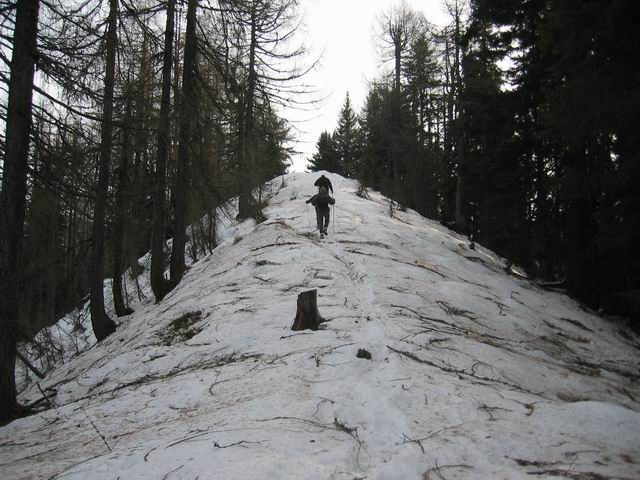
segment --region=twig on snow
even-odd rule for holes
[[[328,398],[322,397],[318,397],[321,399],[316,406],[316,410],[312,416],[315,416],[319,411],[320,406],[325,403],[328,402],[332,404],[333,404],[337,403],[335,401]]]
[[[539,393],[531,392],[516,384],[497,378],[493,378],[476,375],[475,373],[445,365],[440,365],[425,359],[423,359],[412,353],[396,349],[388,345],[387,346],[388,349],[398,354],[406,357],[418,362],[437,368],[446,373],[450,373],[456,375],[460,380],[464,380],[463,375],[473,378],[482,382],[491,382],[507,386],[515,390],[535,395],[540,395]]]
[[[236,446],[241,446],[244,448],[249,448],[244,445],[251,444],[258,444],[266,442],[266,440],[256,441],[248,441],[242,440],[237,442],[236,442],[226,445],[221,445],[214,441],[213,444],[215,448],[219,448],[222,449],[231,447]]]
[[[181,465],[175,469],[170,471],[166,474],[164,476],[162,479],[162,480],[166,480],[169,476],[171,474],[175,472],[184,467],[184,465]]]
[[[342,431],[346,433],[350,436],[356,441],[358,445],[358,449],[356,453],[356,463],[360,469],[364,471],[359,462],[359,456],[360,452],[363,448],[363,441],[359,437],[357,432],[357,428],[353,428],[349,427],[344,423],[339,421],[338,419],[334,417],[334,423],[337,428],[337,430]]]
[[[423,480],[431,480],[431,473],[435,473],[440,480],[446,480],[442,474],[441,469],[446,468],[457,468],[472,469],[472,467],[468,465],[464,464],[459,464],[445,465],[439,466],[436,458],[435,462],[435,466],[428,470],[423,474]]]
[[[145,462],[148,462],[148,458],[149,454],[158,448],[158,446],[154,447],[145,454],[143,458]]]
[[[50,408],[52,405],[48,397],[44,391],[42,389],[39,382],[37,383],[37,387],[40,392],[43,396],[44,400]]]
[[[405,434],[403,432],[403,444],[410,443],[415,443],[418,445],[424,455],[426,453],[424,448],[421,442],[421,439],[413,439],[409,437]]]
[[[311,335],[311,333],[309,332],[300,332],[302,333],[298,333],[290,335],[285,336],[281,336],[280,339],[285,339],[302,335]]]
[[[104,435],[101,434],[101,433],[95,424],[89,416],[84,408],[85,407],[80,407],[80,408],[83,412],[90,423],[96,432],[102,440],[107,447],[110,453],[112,450],[106,439]]]

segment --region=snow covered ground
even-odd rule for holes
[[[115,335],[66,362],[20,396],[26,404],[42,397],[41,391],[57,391],[50,409],[0,428],[0,479],[17,479],[518,479],[523,478],[640,479],[640,339],[561,294],[542,290],[529,281],[504,273],[504,260],[480,246],[471,251],[465,239],[411,211],[389,213],[389,202],[374,191],[367,200],[355,195],[355,182],[330,174],[336,192],[335,227],[323,241],[312,235],[314,214],[303,202],[313,193],[316,174],[293,173],[285,177],[286,186],[271,198],[263,224],[228,225],[225,240],[213,253],[194,263],[181,284],[158,305],[149,297],[133,305],[137,312],[123,320]],[[322,331],[291,332],[298,293],[317,288],[320,313],[328,320]],[[369,351],[372,359],[357,358],[359,348]]]

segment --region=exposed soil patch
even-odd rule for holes
[[[187,312],[171,322],[168,327],[161,331],[158,335],[161,344],[168,346],[178,343],[184,342],[192,338],[203,330],[203,326],[196,325],[203,319],[201,310],[196,310],[198,311]]]

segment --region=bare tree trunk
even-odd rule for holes
[[[0,208],[0,425],[5,424],[21,413],[21,409],[16,400],[15,369],[17,334],[17,317],[22,282],[21,273],[21,262],[27,188],[27,177],[30,133],[32,122],[32,103],[34,68],[37,52],[37,29],[39,6],[39,0],[23,0],[17,3],[6,122],[6,155],[4,159]]]
[[[241,130],[240,143],[241,168],[238,175],[242,176],[240,181],[241,189],[239,200],[239,211],[238,218],[245,219],[253,216],[257,213],[255,202],[253,195],[255,162],[254,159],[254,108],[256,81],[256,63],[255,54],[257,41],[256,34],[256,15],[255,6],[253,6],[251,12],[251,24],[249,52],[249,69],[248,82],[243,111],[244,117],[243,125]]]
[[[467,233],[467,219],[463,208],[464,200],[465,177],[464,158],[464,115],[462,101],[461,43],[461,27],[460,22],[461,8],[456,0],[454,15],[455,25],[454,40],[455,46],[454,69],[452,77],[452,82],[455,87],[456,125],[455,131],[456,139],[456,152],[457,174],[455,197],[454,218],[456,225],[456,229],[461,233]]]
[[[104,306],[104,292],[103,288],[104,264],[105,225],[112,143],[113,123],[113,103],[117,38],[117,20],[118,0],[110,0],[110,6],[106,44],[106,65],[103,112],[98,180],[94,210],[92,233],[93,248],[92,257],[91,282],[90,304],[93,330],[97,340],[101,341],[115,331],[116,326],[106,313]]]
[[[171,260],[171,280],[173,284],[180,281],[186,269],[185,259],[186,235],[186,226],[189,202],[190,166],[190,152],[194,120],[197,116],[196,85],[196,59],[197,49],[196,26],[196,12],[198,5],[198,0],[188,0],[182,89],[182,101],[180,114],[179,141],[177,163],[177,175],[174,193],[175,204],[174,221],[174,233]]]
[[[152,289],[157,302],[161,301],[168,292],[169,287],[164,275],[165,264],[164,257],[165,224],[166,220],[166,189],[167,161],[170,141],[169,136],[171,100],[171,88],[173,56],[173,44],[176,0],[168,0],[164,48],[161,103],[158,131],[158,141],[155,185],[153,207],[151,276]]]
[[[16,355],[24,364],[30,370],[39,378],[41,379],[45,378],[46,374],[42,372],[36,367],[23,355],[18,351],[16,351]]]
[[[395,78],[394,87],[396,92],[399,93],[401,84],[401,62],[402,48],[401,39],[399,38],[396,42],[394,46],[395,71]]]
[[[126,305],[123,297],[122,280],[123,268],[125,264],[124,244],[125,238],[125,225],[128,214],[128,200],[127,200],[129,173],[129,166],[131,162],[131,156],[132,146],[130,132],[132,125],[132,99],[131,84],[129,83],[127,87],[124,125],[122,129],[122,149],[118,177],[118,188],[116,196],[116,220],[114,230],[113,284],[113,296],[116,315],[120,317],[133,313],[133,310]]]

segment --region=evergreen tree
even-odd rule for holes
[[[473,18],[465,39],[464,72],[462,102],[464,107],[466,128],[465,149],[467,177],[475,180],[465,185],[465,196],[468,201],[467,214],[471,221],[470,232],[474,238],[484,245],[500,252],[511,259],[519,261],[526,259],[526,230],[523,225],[526,216],[527,192],[525,164],[513,160],[517,158],[514,140],[515,122],[512,116],[512,94],[501,89],[504,82],[503,74],[497,64],[505,52],[498,47],[498,40],[489,23],[478,18]]]
[[[333,136],[329,132],[325,131],[321,133],[316,145],[316,152],[308,162],[309,170],[315,172],[323,170],[336,173],[340,170],[340,165],[338,159],[338,155],[337,150]]]
[[[640,16],[640,6],[637,2],[621,0],[609,2],[582,2],[575,0],[555,0],[550,3],[541,32],[543,52],[556,60],[546,73],[551,78],[546,87],[548,94],[544,117],[549,135],[555,144],[560,145],[558,163],[558,200],[563,227],[563,267],[570,290],[595,307],[606,305],[615,306],[614,296],[620,292],[637,291],[640,287],[640,257],[637,252],[640,236],[640,142],[638,134],[640,127],[640,86],[637,66],[640,61],[640,40],[636,32]],[[636,294],[635,316],[638,322],[640,300]]]
[[[335,148],[337,156],[338,166],[336,173],[346,176],[355,176],[360,170],[358,162],[360,156],[358,119],[352,107],[348,91],[338,118],[338,125],[334,133],[333,138],[335,142]]]
[[[399,202],[414,207],[417,203],[425,178],[420,178],[420,153],[416,123],[401,93],[389,86],[379,85],[369,93],[362,115],[362,146],[360,174],[360,180],[364,185],[379,189]]]

